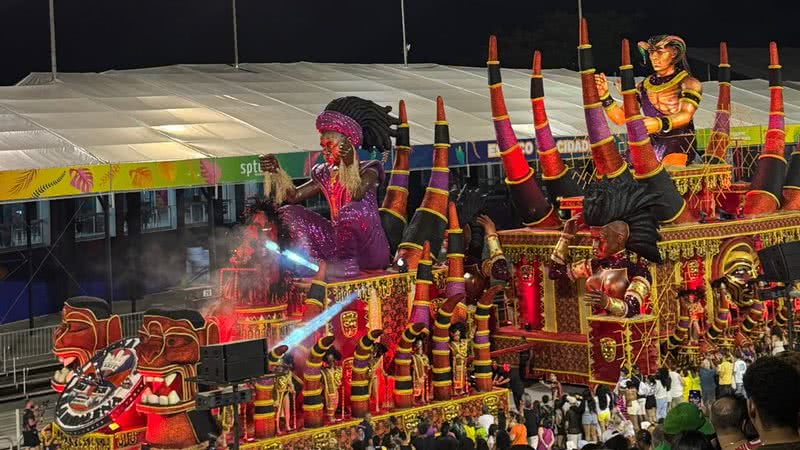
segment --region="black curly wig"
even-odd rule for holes
[[[393,117],[388,113],[392,110],[391,106],[381,106],[372,101],[353,96],[336,98],[326,106],[325,111],[334,111],[345,115],[356,121],[362,128],[362,140],[361,147],[366,150],[377,148],[384,152],[389,151],[392,147],[391,137],[397,137],[397,129],[393,128],[400,124],[399,118]]]
[[[243,213],[240,220],[242,224],[249,224],[254,216],[259,212],[263,212],[268,220],[274,224],[278,230],[278,240],[277,244],[282,248],[288,248],[291,243],[291,239],[289,229],[282,221],[275,205],[270,198],[260,197],[252,197],[248,199]]]
[[[625,222],[629,228],[629,235],[625,245],[626,249],[652,262],[661,263],[662,259],[657,244],[660,238],[658,232],[659,224],[653,211],[654,207],[661,205],[659,193],[649,192],[646,185],[631,181],[625,181],[620,178],[609,180],[605,178],[588,186],[583,201],[583,218],[585,223],[590,226],[604,226],[612,222],[619,221]]]

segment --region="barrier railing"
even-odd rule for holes
[[[2,368],[3,374],[9,373],[9,368],[16,373],[18,366],[26,366],[38,359],[45,360],[52,356],[52,341],[53,333],[57,325],[0,333],[0,350],[3,360]],[[143,312],[121,314],[121,319],[124,337],[131,337],[135,336],[143,318]]]

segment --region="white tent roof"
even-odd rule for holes
[[[227,65],[184,65],[100,73],[59,74],[59,81],[52,84],[48,73],[33,73],[14,87],[0,87],[0,171],[96,164],[178,160],[304,151],[319,148],[314,125],[315,117],[332,98],[349,95],[361,96],[383,104],[395,105],[404,98],[412,126],[412,144],[432,144],[436,95],[444,97],[453,142],[494,140],[485,69],[436,65],[332,64],[299,62],[288,64],[244,64],[238,71]],[[579,75],[567,69],[544,70],[547,109],[553,133],[558,137],[586,135]],[[766,80],[750,80],[733,82],[732,126],[766,124],[768,116],[769,94]],[[519,138],[532,138],[528,70],[503,70],[506,102]],[[711,128],[716,106],[717,83],[704,83],[704,98],[695,120],[697,128]],[[787,124],[800,122],[800,92],[786,87],[784,93]],[[612,126],[614,133],[625,130]]]

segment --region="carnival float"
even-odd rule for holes
[[[760,298],[758,249],[800,237],[800,153],[785,161],[780,69],[777,46],[770,44],[770,123],[755,175],[750,183],[732,183],[732,166],[726,163],[730,121],[730,72],[725,45],[720,46],[719,93],[714,131],[701,161],[694,148],[692,118],[702,97],[701,84],[686,71],[684,42],[676,36],[659,36],[637,45],[656,72],[636,84],[628,41],[622,41],[621,104],[613,99],[605,76],[595,71],[586,21],[582,22],[579,45],[584,108],[596,179],[584,185],[560,156],[548,124],[540,52],[534,53],[531,99],[541,177],[535,176],[516,140],[505,105],[496,39],[490,38],[488,68],[491,113],[510,196],[526,228],[498,231],[488,217],[479,215],[484,197],[477,190],[451,186],[448,165],[449,134],[443,98],[437,98],[431,176],[420,206],[408,217],[410,127],[403,101],[395,118],[388,108],[358,97],[335,98],[316,119],[324,161],[313,167],[309,182],[296,187],[273,155],[261,156],[266,198],[253,200],[229,267],[219,271],[220,298],[202,310],[147,310],[137,338],[122,339],[120,320],[102,299],[79,297],[66,301],[62,323],[53,337],[53,351],[65,367],[54,374],[52,387],[60,393],[55,420],[46,433],[64,448],[192,448],[311,449],[348,447],[364,418],[380,433],[394,415],[408,431],[424,416],[436,424],[456,416],[508,408],[508,389],[496,385],[496,366],[506,365],[531,378],[554,374],[563,381],[581,384],[616,383],[620,368],[635,365],[650,374],[665,362],[692,365],[700,351],[737,346],[757,337],[766,326],[785,325],[787,301]],[[250,355],[262,365],[263,375],[236,384],[235,388],[250,393],[239,407],[199,408],[199,397],[231,388],[204,382],[199,365],[206,348],[237,341],[263,341],[264,354]],[[360,161],[358,149],[393,150],[394,161],[380,208],[377,193],[386,178],[381,160]],[[613,143],[607,119],[627,127],[627,160]],[[328,201],[330,220],[298,204],[319,193]],[[481,227],[484,242],[477,241],[470,227]]]

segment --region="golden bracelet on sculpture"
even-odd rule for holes
[[[603,308],[611,315],[619,317],[623,317],[627,315],[627,311],[628,307],[625,301],[616,298],[606,297],[606,302]]]
[[[641,302],[649,295],[651,287],[649,282],[643,277],[638,276],[633,278],[626,291],[626,295],[630,295],[636,298]]]
[[[486,236],[486,239],[485,239],[490,258],[503,255],[503,251],[497,234],[491,234]]]
[[[569,246],[574,236],[566,233],[562,233],[558,241],[554,247],[551,256],[552,261],[558,264],[565,264],[568,258],[569,250]]]

